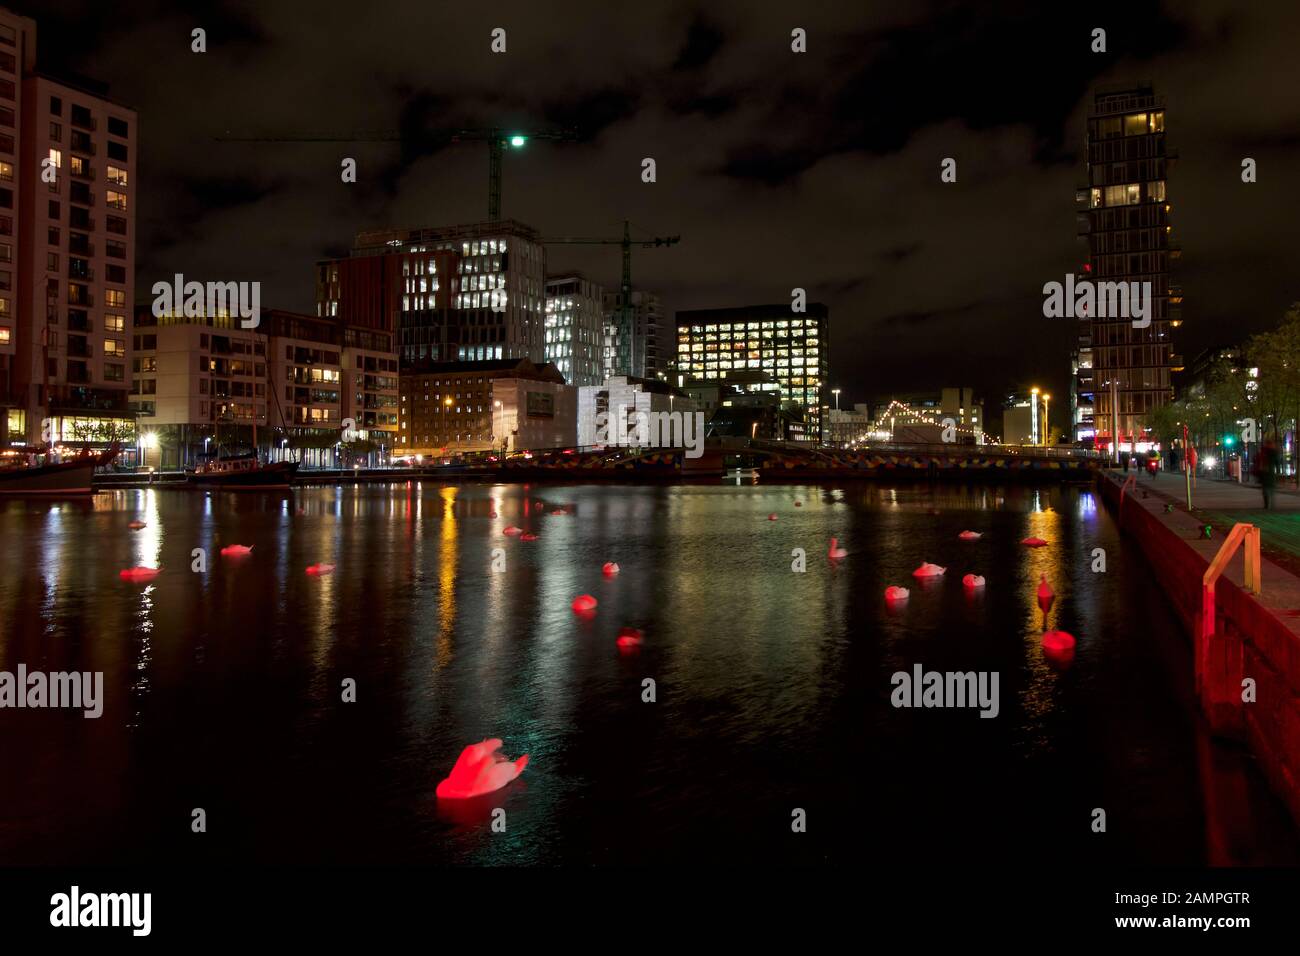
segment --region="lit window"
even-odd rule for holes
[[[11,341],[11,329],[7,327],[0,327],[0,345],[9,345]]]
[[[111,165],[107,167],[107,180],[115,185],[126,186],[128,182],[128,176],[127,171]]]
[[[61,151],[56,149],[51,148],[49,152],[49,157],[53,162],[53,167],[60,169],[62,168],[61,155]]]
[[[124,194],[109,190],[106,196],[106,204],[113,208],[124,210],[127,208],[127,198]]]

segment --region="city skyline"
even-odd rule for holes
[[[275,13],[218,5],[208,14],[209,52],[190,53],[188,18],[151,11],[144,36],[157,51],[148,64],[131,62],[131,38],[141,36],[140,13],[105,19],[99,45],[88,49],[65,26],[98,16],[89,5],[14,5],[39,17],[42,66],[93,75],[142,115],[138,290],[174,272],[263,281],[265,301],[304,312],[313,306],[312,262],[346,253],[356,231],[482,220],[486,182],[482,143],[429,151],[418,132],[452,126],[565,125],[580,130],[576,143],[532,142],[504,159],[503,214],[551,235],[615,233],[602,210],[628,217],[642,234],[681,234],[681,246],[635,259],[632,285],[662,296],[665,312],[779,301],[797,286],[832,310],[837,351],[832,383],[852,402],[906,387],[912,366],[933,371],[933,384],[968,382],[988,399],[1030,381],[1067,395],[1073,326],[1041,318],[1041,285],[1079,265],[1073,194],[1084,177],[1084,121],[1096,86],[1150,80],[1177,117],[1169,146],[1181,156],[1170,181],[1179,238],[1194,268],[1184,283],[1188,305],[1176,349],[1188,358],[1218,341],[1227,319],[1244,334],[1272,326],[1295,296],[1284,256],[1297,186],[1278,174],[1294,100],[1271,72],[1296,70],[1287,59],[1267,57],[1295,11],[1166,10],[1155,4],[1096,6],[1067,16],[1023,6],[1016,17],[985,17],[943,8],[869,15],[827,11],[793,16],[780,8],[635,14],[615,27],[588,12],[564,24],[542,24],[526,11],[467,13],[448,32],[462,38],[429,63],[419,57],[418,9],[394,8],[384,23],[388,64],[378,73],[361,69],[360,51],[314,70],[300,48],[333,36],[334,13],[292,27]],[[216,144],[225,132],[280,133],[388,128],[410,133],[404,144]],[[547,248],[547,273],[581,271],[608,291],[618,287],[617,249]],[[809,52],[786,66],[779,80],[764,75],[762,60],[784,54],[794,25],[808,30]],[[281,68],[295,61],[297,97],[257,97],[256,89],[287,82]],[[1016,77],[1049,51],[1052,68],[1029,90]],[[492,59],[487,38],[497,19],[510,28],[508,51]],[[626,30],[643,36],[632,64],[612,55]],[[559,62],[557,31],[590,56]],[[897,92],[902,74],[927,74],[931,89]],[[337,166],[344,155],[358,159],[357,183],[341,184]],[[1258,183],[1242,184],[1239,161],[1248,155],[1259,163]],[[1107,28],[1108,53],[1091,53],[1088,36],[1097,25]],[[1077,33],[1079,54],[1060,57],[1061,40],[1030,42]],[[957,158],[957,183],[940,182],[940,159]],[[657,183],[641,183],[640,161],[657,160]],[[1030,62],[1003,67],[1013,49]]]

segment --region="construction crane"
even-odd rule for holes
[[[630,233],[630,222],[625,219],[622,238],[563,237],[541,239],[543,244],[579,244],[620,245],[622,249],[622,306],[620,310],[619,327],[620,343],[628,343],[628,365],[627,374],[632,374],[636,361],[634,352],[635,344],[631,320],[632,309],[631,298],[631,251],[633,244],[645,248],[670,247],[680,241],[680,235],[639,240],[632,240]]]
[[[521,149],[531,140],[565,141],[577,139],[577,132],[571,128],[555,129],[509,130],[502,128],[463,128],[408,132],[392,130],[360,131],[353,133],[314,133],[281,136],[263,135],[234,135],[229,132],[215,139],[219,142],[308,143],[382,142],[400,142],[430,148],[438,148],[463,142],[487,142],[489,165],[488,220],[499,221],[501,216],[502,170],[505,148]]]

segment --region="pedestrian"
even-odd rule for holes
[[[1273,491],[1276,480],[1278,464],[1278,453],[1276,447],[1271,439],[1265,439],[1260,448],[1256,458],[1255,471],[1261,486],[1265,509],[1270,509],[1272,505]]]

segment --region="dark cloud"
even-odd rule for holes
[[[575,127],[572,143],[534,142],[505,156],[504,211],[550,235],[618,235],[625,218],[643,235],[682,235],[680,246],[634,252],[633,284],[661,292],[669,311],[788,299],[796,286],[831,307],[834,379],[846,404],[890,390],[969,383],[993,400],[1009,387],[1031,380],[1063,396],[1074,327],[1041,317],[1041,288],[1080,262],[1073,191],[1083,180],[1083,123],[1096,85],[1148,79],[1166,99],[1170,147],[1180,155],[1169,182],[1187,320],[1176,343],[1189,355],[1225,335],[1240,337],[1270,325],[1300,293],[1294,169],[1300,120],[1300,68],[1290,39],[1300,34],[1300,6],[1219,1],[983,4],[943,2],[793,5],[785,2],[496,4],[448,9],[424,2],[279,4],[213,2],[182,10],[169,3],[42,2],[10,4],[39,19],[43,66],[76,70],[112,84],[112,96],[140,110],[138,290],[175,271],[263,281],[265,303],[311,310],[314,260],[346,250],[359,229],[472,221],[485,216],[487,161],[483,143],[447,144],[442,132],[461,127]],[[549,262],[616,287],[620,260],[616,246],[551,246]],[[217,143],[226,130],[286,136],[314,131],[396,131],[390,142]],[[488,35],[498,25],[509,31],[508,53],[492,55]],[[208,29],[209,53],[189,53],[190,29]],[[1243,156],[1260,161],[1259,183],[1240,183]],[[358,183],[340,183],[340,159],[358,159]],[[958,183],[939,183],[939,162],[957,158]],[[640,182],[641,159],[657,159],[658,183]],[[792,28],[807,30],[808,53],[790,52]],[[1107,29],[1107,53],[1088,50],[1094,27]]]

